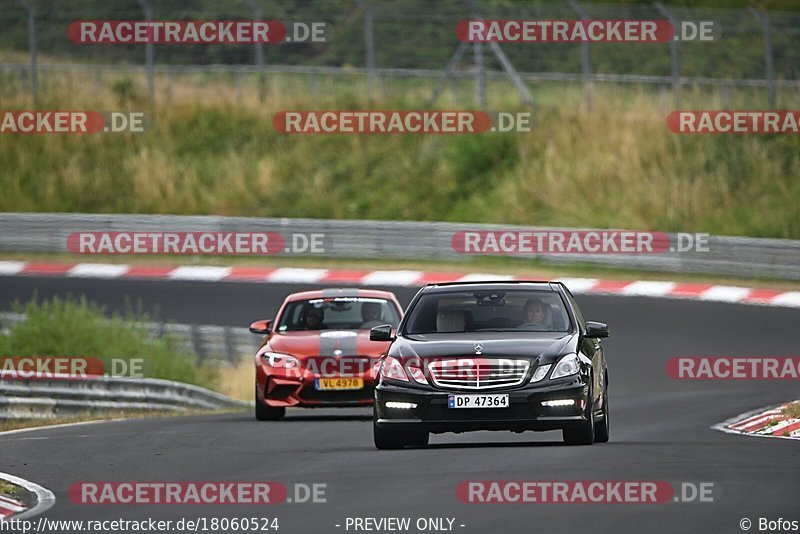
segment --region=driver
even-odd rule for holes
[[[364,302],[361,306],[361,314],[363,322],[359,328],[370,328],[384,324],[382,320],[382,305],[377,302]]]
[[[324,317],[324,313],[323,309],[308,306],[303,311],[303,323],[306,330],[317,330],[321,329],[322,324]]]
[[[548,310],[549,306],[537,298],[529,298],[526,302],[523,308],[523,324],[519,326],[524,326],[532,324],[541,325],[547,328],[551,326],[549,321]]]

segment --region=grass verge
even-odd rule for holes
[[[323,78],[316,94],[308,90],[309,78],[298,75],[272,76],[265,101],[260,103],[253,79],[236,91],[226,76],[186,75],[167,82],[159,77],[156,107],[148,108],[144,78],[123,74],[105,76],[97,88],[82,75],[41,78],[39,108],[150,111],[150,129],[139,134],[51,135],[14,135],[0,145],[0,211],[203,214],[354,219],[464,221],[563,227],[619,228],[789,238],[800,239],[800,137],[792,135],[676,135],[667,130],[665,119],[671,109],[655,88],[596,86],[591,112],[581,106],[582,88],[576,84],[539,83],[533,86],[536,128],[533,132],[466,135],[283,135],[271,125],[276,112],[297,109],[411,109],[426,107],[434,81],[404,84],[370,102],[356,81]],[[722,92],[686,87],[681,104],[684,109],[758,109],[763,106],[763,91],[736,92],[725,101]],[[490,82],[487,92],[489,110],[521,111],[511,82]],[[471,91],[457,91],[436,102],[441,109],[468,109],[475,107]],[[3,100],[4,109],[29,109],[28,96],[11,83]],[[778,105],[787,109],[797,108],[799,97],[792,90]]]
[[[795,401],[797,402],[790,403],[787,407],[782,410],[782,414],[787,417],[790,418],[800,419],[800,401]]]
[[[5,496],[16,499],[23,494],[25,490],[19,486],[3,480],[0,480],[0,496]]]
[[[254,374],[254,365],[251,357],[244,357],[236,365],[225,365],[220,370],[219,392],[231,398],[244,401],[252,401],[255,377]]]
[[[161,337],[151,337],[146,328],[146,323],[153,320],[150,316],[130,305],[126,314],[108,313],[104,307],[87,300],[85,296],[76,299],[69,296],[65,298],[56,297],[40,301],[35,297],[27,303],[16,302],[12,307],[13,311],[25,316],[24,320],[14,323],[5,331],[0,330],[0,356],[68,356],[97,358],[103,361],[106,375],[113,370],[111,360],[125,360],[128,364],[125,369],[131,369],[130,361],[141,360],[144,377],[180,381],[212,389],[217,386],[218,375],[215,368],[197,365],[194,356],[182,351],[177,338],[168,334]],[[9,359],[5,364],[13,365]]]

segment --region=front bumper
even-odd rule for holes
[[[361,389],[345,390],[318,390],[315,385],[316,376],[308,375],[301,377],[291,377],[276,375],[266,375],[257,380],[257,393],[264,404],[273,407],[338,407],[371,406],[374,396],[374,381],[371,376],[362,376],[364,385]]]
[[[423,430],[434,433],[474,431],[478,430],[543,431],[577,427],[586,423],[586,406],[588,401],[589,387],[579,376],[568,379],[510,389],[471,391],[451,391],[406,387],[392,383],[382,382],[375,388],[375,403],[376,425],[383,428],[394,428],[408,430]],[[509,408],[480,408],[456,409],[448,407],[449,394],[496,394],[509,394]],[[562,407],[549,407],[541,405],[543,400],[574,399],[575,405]],[[386,402],[416,403],[416,408],[387,408]]]

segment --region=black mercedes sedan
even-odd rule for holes
[[[427,445],[430,433],[461,432],[480,430],[532,431],[561,430],[566,444],[588,445],[609,440],[608,371],[600,339],[608,336],[607,324],[584,320],[578,305],[565,285],[559,282],[464,282],[433,284],[423,287],[412,300],[396,332],[390,325],[375,326],[370,333],[370,340],[393,342],[380,361],[375,396],[373,422],[374,443],[378,450]]]

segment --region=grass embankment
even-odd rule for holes
[[[252,365],[248,359],[249,366],[229,367],[198,366],[194,356],[181,350],[179,340],[173,335],[154,338],[149,333],[145,325],[154,318],[132,308],[126,314],[108,314],[104,308],[82,298],[78,300],[55,298],[50,300],[15,303],[13,311],[26,316],[24,321],[15,323],[0,333],[0,361],[6,364],[6,357],[23,356],[68,356],[97,358],[103,361],[105,373],[111,371],[110,360],[143,360],[142,370],[146,378],[159,378],[194,384],[221,392],[237,398],[250,400],[252,391]],[[124,410],[112,413],[89,413],[43,420],[0,420],[0,432],[33,427],[117,418],[133,418],[175,416],[175,412],[163,412]],[[201,411],[187,411],[180,414],[191,415]]]
[[[789,418],[793,418],[800,419],[800,401],[797,401],[790,404],[782,410],[783,415]]]
[[[270,123],[275,112],[288,109],[424,108],[434,81],[392,80],[370,107],[361,82],[319,77],[314,85],[301,76],[270,76],[266,102],[259,102],[252,79],[246,79],[238,92],[228,76],[184,76],[172,80],[157,79],[157,105],[151,109],[150,129],[144,134],[44,135],[7,136],[0,146],[0,210],[120,213],[156,213],[464,221],[574,227],[604,227],[794,238],[800,238],[800,144],[798,136],[675,135],[664,126],[672,95],[649,88],[596,86],[591,112],[584,110],[579,85],[540,84],[533,86],[537,126],[533,133],[464,135],[280,135]],[[49,75],[42,78],[40,109],[146,110],[142,79],[106,75],[98,85],[83,78]],[[685,90],[681,108],[764,108],[764,91],[735,91],[724,104],[720,94]],[[507,82],[491,82],[488,93],[489,109],[512,111],[518,107],[516,93]],[[441,109],[468,109],[474,106],[472,82],[460,82],[436,104]],[[15,83],[0,86],[0,103],[4,109],[31,107]],[[782,91],[779,107],[798,108],[798,94]]]
[[[71,356],[75,357],[98,358],[104,362],[104,372],[112,372],[111,360],[142,360],[142,371],[146,377],[173,380],[211,388],[218,387],[219,376],[215,369],[196,365],[193,356],[182,351],[179,347],[178,339],[171,335],[155,338],[148,334],[145,322],[153,320],[144,313],[133,310],[124,315],[108,314],[103,307],[87,301],[85,297],[77,300],[56,298],[13,305],[13,311],[25,315],[25,320],[11,325],[6,332],[0,331],[0,357],[30,356],[53,357]]]
[[[12,498],[17,498],[24,492],[23,488],[0,479],[0,496],[6,496]]]

